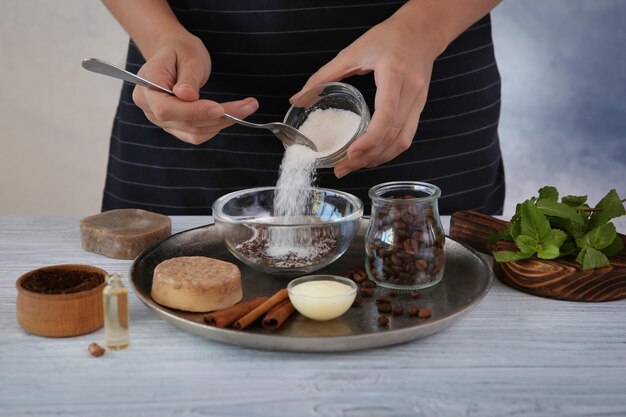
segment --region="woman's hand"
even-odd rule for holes
[[[207,81],[210,75],[211,63],[209,54],[203,43],[196,37],[187,33],[169,38],[158,47],[139,71],[138,75],[173,90],[174,96],[137,85],[133,92],[133,100],[144,112],[148,120],[183,141],[198,145],[212,138],[221,130],[234,123],[223,117],[224,111],[240,118],[246,118],[258,109],[258,102],[253,98],[237,101],[221,103],[199,99],[199,90]]]
[[[352,144],[348,151],[348,159],[335,166],[335,176],[340,177],[360,168],[377,166],[394,158],[410,146],[418,125],[420,116],[425,104],[434,61],[457,36],[496,6],[501,0],[474,0],[466,2],[455,0],[411,0],[402,6],[394,15],[368,31],[342,51],[331,61],[310,77],[303,89],[293,97],[292,101],[307,89],[326,82],[337,81],[352,75],[373,72],[377,89],[375,99],[375,111],[366,133]]]
[[[323,83],[340,80],[349,76],[365,74],[373,71],[377,89],[375,97],[375,110],[366,133],[352,144],[348,151],[348,158],[335,166],[335,175],[340,178],[352,171],[365,167],[377,166],[394,158],[410,146],[418,126],[419,118],[425,104],[434,60],[442,51],[438,42],[426,38],[414,28],[420,24],[402,18],[398,13],[371,29],[343,50],[332,60],[311,76],[301,91],[291,99],[296,100],[298,95],[310,88]]]

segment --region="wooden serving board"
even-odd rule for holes
[[[626,249],[616,256],[609,258],[610,266],[604,268],[589,270],[583,270],[573,257],[551,260],[543,260],[535,258],[515,262],[503,263],[493,262],[495,275],[504,283],[514,288],[542,297],[574,301],[597,302],[617,300],[626,298]],[[500,241],[489,247],[488,238],[498,231],[505,229],[508,223],[488,215],[472,211],[458,211],[451,216],[450,235],[453,239],[463,242],[484,253],[491,254],[491,250],[517,250],[512,242]],[[626,243],[626,236],[619,234],[620,238]]]

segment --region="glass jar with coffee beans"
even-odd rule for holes
[[[366,234],[365,248],[366,252],[366,269],[370,279],[383,287],[404,290],[422,289],[437,284],[443,277],[445,262],[444,242],[445,236],[438,211],[438,202],[441,192],[437,186],[426,183],[408,181],[383,183],[373,187],[368,191],[372,202],[372,209],[370,221]]]

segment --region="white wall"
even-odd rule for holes
[[[86,57],[98,57],[123,65],[128,37],[99,1],[71,0],[56,1],[36,0],[12,1],[1,0],[0,9],[0,214],[58,215],[82,217],[99,211],[105,174],[109,135],[122,82],[84,71],[81,67],[81,60]]]

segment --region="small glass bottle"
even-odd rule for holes
[[[106,277],[107,283],[103,291],[104,322],[105,332],[105,343],[107,347],[112,350],[120,350],[129,347],[129,325],[128,302],[128,289],[124,286],[122,274],[113,274]]]
[[[441,193],[440,189],[432,184],[410,181],[382,183],[371,188],[368,193],[372,201],[372,210],[369,224],[365,239],[366,269],[370,279],[383,287],[404,290],[412,290],[430,287],[440,282],[443,276],[445,264],[445,254],[444,250],[445,236],[438,211],[438,199]]]

